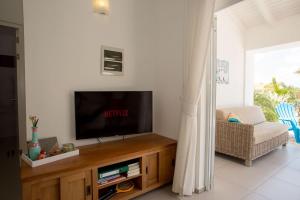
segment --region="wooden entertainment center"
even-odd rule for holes
[[[156,134],[151,134],[130,138],[123,140],[97,144],[80,147],[80,155],[70,158],[34,168],[33,168],[22,162],[21,172],[23,200],[98,200],[102,193],[108,187],[130,179],[134,182],[135,186],[133,190],[129,192],[115,194],[112,199],[114,200],[125,199],[131,199],[159,187],[172,181],[174,171],[176,152],[176,141]],[[141,170],[141,174],[120,181],[101,185],[98,182],[98,169],[100,168],[130,160],[138,160]]]

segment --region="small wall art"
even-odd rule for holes
[[[229,62],[225,60],[223,60],[217,59],[217,73],[216,71],[217,75],[216,78],[217,84],[229,84]]]
[[[123,49],[105,46],[102,46],[101,49],[101,73],[104,75],[123,75],[124,73],[124,51]]]

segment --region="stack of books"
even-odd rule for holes
[[[103,184],[105,184],[126,179],[126,176],[122,174],[125,173],[128,171],[128,170],[124,168],[118,168],[120,169],[116,169],[111,171],[104,172],[99,174],[99,178],[98,183]],[[124,171],[125,170],[127,171]]]
[[[130,177],[135,176],[140,174],[140,167],[139,162],[137,162],[135,163],[129,164],[128,167],[127,177]]]
[[[102,184],[106,184],[122,180],[126,179],[126,176],[119,174],[115,174],[117,175],[113,175],[106,177],[101,178],[98,180],[98,184],[99,182],[102,186]]]
[[[136,163],[132,163],[119,166],[115,166],[109,167],[99,171],[99,178],[98,183],[102,185],[102,184],[106,184],[118,181],[125,179],[129,177],[135,176],[140,174],[140,167],[139,162],[134,162]]]

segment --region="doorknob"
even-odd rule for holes
[[[175,167],[175,159],[172,159],[172,166]]]
[[[86,187],[86,192],[85,190],[86,196],[92,195],[91,194],[91,186],[89,185],[87,186]]]

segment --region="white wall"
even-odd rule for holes
[[[226,10],[217,13],[217,58],[223,60],[229,61],[229,84],[217,84],[216,101],[217,107],[221,107],[242,106],[244,103],[244,63],[245,59],[244,38],[243,30],[235,21]]]
[[[157,34],[156,40],[157,44],[157,48],[156,52],[157,56],[157,64],[155,74],[155,87],[157,90],[157,101],[159,102],[157,105],[156,127],[158,132],[175,139],[177,138],[180,121],[180,111],[181,107],[180,98],[182,94],[183,80],[183,31],[183,15],[184,1],[180,0],[159,0],[156,2],[157,6],[157,12],[155,13],[156,19],[156,25],[155,29]]]
[[[216,1],[215,7],[215,11],[219,11],[230,6],[240,2],[241,1],[243,0],[216,0],[215,3]]]
[[[246,48],[247,50],[263,48],[288,43],[299,41],[300,41],[300,15],[295,15],[279,21],[277,21],[272,24],[266,24],[252,28],[246,31],[245,40]]]
[[[23,23],[23,13],[22,0],[1,0],[0,5],[0,21],[22,25]]]
[[[146,0],[111,0],[111,11],[109,17],[93,13],[91,1],[56,0],[52,1],[40,0],[25,0],[24,6],[25,45],[26,59],[26,84],[27,116],[34,113],[40,117],[39,128],[39,133],[41,137],[57,136],[60,143],[73,142],[80,145],[97,142],[94,140],[75,141],[74,106],[73,91],[78,90],[154,90],[154,131],[173,138],[177,138],[180,108],[179,97],[181,93],[182,39],[181,0],[150,1]],[[100,76],[100,45],[106,45],[125,49],[125,76]],[[31,124],[27,123],[27,139],[31,139],[30,128]]]
[[[254,60],[255,52],[251,51],[247,51],[246,53],[246,57],[245,74],[245,105],[249,106],[254,105],[254,77],[255,79],[254,72]]]

